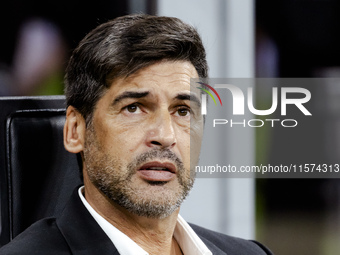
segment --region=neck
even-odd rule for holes
[[[174,230],[176,225],[179,209],[169,216],[163,219],[153,218],[149,218],[131,213],[114,202],[109,199],[95,187],[84,179],[85,185],[85,197],[89,204],[104,218],[111,224],[128,236],[142,248],[151,255],[156,254],[182,254],[179,246],[177,242],[173,237]]]

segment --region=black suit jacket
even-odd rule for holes
[[[119,255],[117,250],[110,240],[84,206],[81,201],[76,190],[60,216],[56,218],[46,218],[35,223],[18,236],[11,242],[0,249],[0,255],[45,255],[49,254],[58,255],[66,254],[81,255],[91,255],[95,254],[104,255]],[[195,225],[190,225],[214,255],[257,255],[272,254],[269,250],[257,242],[245,240],[228,236],[199,227]]]

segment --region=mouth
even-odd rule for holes
[[[163,163],[154,161],[155,162],[149,162],[141,166],[138,170],[138,172],[141,178],[147,181],[156,182],[166,182],[170,181],[176,177],[177,170],[174,164],[167,162]]]

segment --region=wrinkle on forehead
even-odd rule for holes
[[[172,79],[174,80],[166,80],[170,83],[181,81],[181,82],[190,83],[190,78],[198,78],[198,74],[194,66],[190,62],[186,61],[164,61],[149,66],[142,69],[133,74],[126,78],[127,82],[135,78],[143,76],[146,78],[151,76],[150,80],[156,80],[154,77],[156,76],[161,78]],[[173,70],[169,70],[169,65],[167,64],[171,64]]]
[[[198,76],[197,72],[195,68],[190,62],[186,61],[164,61],[149,66],[144,68],[129,76],[125,78],[121,78],[116,80],[112,83],[109,91],[107,96],[113,96],[117,93],[121,93],[122,90],[128,90],[147,91],[153,94],[160,89],[163,91],[164,89],[169,92],[179,90],[182,92],[186,92],[190,93],[191,89],[191,78],[197,78]],[[170,86],[171,91],[167,90]]]

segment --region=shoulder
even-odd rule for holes
[[[55,218],[47,218],[37,222],[32,225],[6,245],[0,249],[0,254],[5,255],[14,255],[18,254],[23,255],[27,254],[31,255],[60,254],[71,254],[69,250],[68,246],[65,240],[61,234],[56,224]]]
[[[253,241],[243,239],[229,236],[224,234],[209,230],[198,226],[193,224],[190,224],[191,227],[212,252],[214,254],[218,254],[218,251],[224,252],[224,254],[233,255],[241,255],[245,254],[254,255],[264,255],[268,254],[268,255],[272,254],[270,250],[260,243]],[[212,251],[216,251],[215,253]]]

